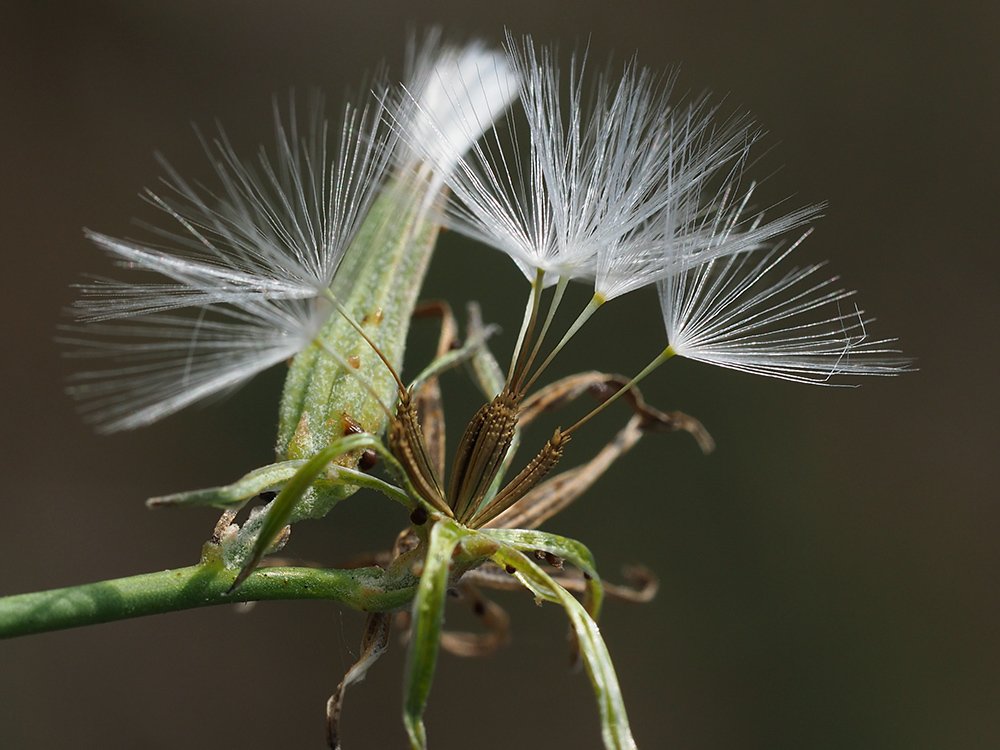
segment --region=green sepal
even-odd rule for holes
[[[171,506],[206,507],[226,508],[242,504],[268,490],[278,490],[306,464],[305,459],[277,463],[256,469],[230,485],[189,491],[151,498],[146,501],[147,507],[154,508]],[[325,486],[343,485],[348,487],[373,489],[408,508],[412,508],[412,500],[406,491],[384,480],[361,471],[341,466],[337,466],[317,479],[315,483]],[[298,520],[293,512],[291,521]]]
[[[540,599],[560,604],[566,612],[576,634],[585,666],[597,699],[604,745],[607,750],[634,750],[636,745],[631,733],[623,700],[612,662],[597,625],[577,599],[557,583],[540,567],[526,555],[510,546],[502,546],[491,559],[500,566],[513,571],[518,580]]]
[[[586,595],[585,606],[589,614],[595,621],[599,619],[604,597],[604,589],[592,553],[583,543],[563,536],[535,530],[507,529],[483,529],[479,533],[523,552],[543,551],[567,560],[585,574],[586,582]]]
[[[361,434],[337,439],[302,465],[291,478],[287,480],[279,494],[268,506],[250,556],[229,590],[236,589],[254,569],[274,543],[282,529],[289,523],[296,505],[332,461],[344,454],[357,450],[379,445],[378,439],[371,435]]]
[[[488,338],[498,330],[497,326],[491,325],[471,333],[461,347],[448,352],[432,361],[426,368],[418,374],[408,386],[408,390],[413,394],[425,382],[463,363],[473,360],[484,347]]]
[[[442,518],[435,523],[430,532],[420,582],[413,605],[411,633],[404,684],[404,704],[403,719],[413,750],[423,750],[427,747],[426,734],[422,719],[433,678],[440,642],[452,555],[464,533],[455,523]]]
[[[180,506],[205,506],[223,508],[241,504],[266,491],[278,488],[293,476],[306,463],[305,459],[275,463],[253,470],[235,482],[228,485],[183,492],[151,498],[146,501],[147,507]]]
[[[470,374],[473,381],[487,400],[495,398],[503,387],[505,382],[505,374],[486,343],[474,351],[468,363]],[[477,303],[471,301],[467,306],[468,321],[467,328],[467,338],[484,337],[484,341],[490,326],[485,325],[482,319],[481,309]]]

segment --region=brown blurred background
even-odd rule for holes
[[[597,56],[639,54],[654,69],[681,64],[680,88],[715,91],[753,114],[770,132],[764,199],[831,205],[800,257],[828,259],[879,318],[874,334],[897,335],[922,371],[855,389],[806,388],[678,361],[653,378],[646,392],[653,404],[690,411],[710,428],[720,448],[705,458],[684,435],[649,438],[590,494],[547,528],[587,541],[612,581],[622,564],[641,560],[661,575],[662,592],[652,605],[609,604],[603,624],[641,748],[1000,748],[1000,617],[997,594],[996,372],[997,270],[997,14],[988,3],[606,2],[401,3],[181,1],[6,2],[0,6],[0,234],[4,250],[3,495],[0,593],[14,593],[193,563],[214,519],[212,512],[148,512],[145,496],[225,482],[270,459],[281,372],[268,373],[232,398],[132,434],[96,438],[80,421],[62,387],[70,367],[52,340],[80,272],[107,270],[80,227],[128,235],[133,215],[150,216],[136,195],[160,175],[152,151],[164,151],[183,175],[204,173],[203,157],[189,124],[219,121],[245,147],[270,139],[271,94],[318,85],[335,101],[383,58],[399,72],[407,28],[441,22],[451,32],[500,41],[504,25],[568,49],[589,37]],[[321,748],[323,703],[356,653],[362,616],[325,603],[268,603],[244,615],[222,607],[0,643],[0,748]],[[598,723],[585,676],[567,673],[563,615],[513,593],[499,597],[514,615],[514,643],[499,655],[478,661],[441,658],[427,725],[434,748],[598,748]],[[496,346],[508,350],[519,320],[524,284],[507,259],[450,235],[435,258],[426,295],[478,299],[505,331]],[[590,367],[634,373],[662,342],[655,297],[650,292],[609,307],[560,361],[562,374]],[[297,527],[288,553],[332,564],[388,544],[403,521],[395,505],[360,494],[324,520]],[[348,748],[403,747],[400,702],[403,649],[396,646],[347,699],[344,733]],[[446,381],[455,424],[475,406],[471,389],[457,375]],[[586,456],[625,418],[619,412],[582,434],[573,455]]]

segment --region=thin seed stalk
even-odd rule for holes
[[[677,354],[672,346],[668,346],[641,371],[617,391],[570,427],[563,431],[567,435],[571,435],[591,419],[627,393],[635,386],[651,373],[664,363]]]

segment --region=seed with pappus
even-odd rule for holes
[[[478,42],[452,44],[433,29],[410,45],[406,72],[397,85],[380,80],[330,125],[317,99],[302,116],[294,101],[274,108],[275,145],[245,159],[222,131],[202,140],[215,174],[207,183],[186,180],[167,165],[162,187],[145,195],[167,220],[141,242],[88,231],[86,236],[116,263],[119,278],[83,282],[67,338],[75,355],[97,363],[70,386],[87,417],[107,432],[143,426],[243,383],[270,366],[289,362],[279,409],[274,463],[254,469],[232,484],[152,498],[150,506],[209,506],[224,510],[201,556],[208,576],[230,597],[269,579],[292,584],[306,573],[259,572],[289,542],[293,524],[324,515],[359,489],[374,489],[405,508],[405,526],[390,547],[322,591],[367,613],[359,656],[327,703],[328,745],[338,749],[344,694],[386,650],[395,617],[409,632],[402,718],[412,749],[428,747],[423,718],[439,651],[465,656],[488,654],[509,641],[509,616],[481,591],[518,587],[564,609],[572,628],[572,657],[581,661],[594,689],[605,748],[635,748],[615,668],[596,624],[605,598],[647,602],[656,592],[656,576],[639,567],[626,574],[628,585],[606,587],[585,544],[539,529],[589,489],[620,458],[648,434],[687,431],[707,454],[715,443],[696,418],[648,405],[637,384],[673,356],[784,380],[834,386],[854,376],[895,375],[913,368],[890,339],[869,335],[872,320],[822,265],[788,266],[823,207],[811,204],[785,213],[753,207],[759,185],[747,176],[763,132],[747,116],[724,116],[711,96],[676,97],[674,74],[656,74],[634,59],[594,71],[587,52],[561,66],[555,50],[509,33],[503,50]],[[501,367],[492,350],[495,329],[472,303],[462,332],[448,300],[416,301],[443,226],[507,254],[528,281],[522,322]],[[560,353],[599,311],[627,294],[658,292],[662,319],[643,326],[658,354],[634,377],[587,371],[541,384]],[[442,375],[463,366],[484,398],[448,454]],[[560,473],[581,442],[573,439],[593,417],[622,399],[629,418],[596,455]],[[440,329],[434,358],[404,382],[404,350],[413,318],[433,318]],[[538,416],[572,404],[585,395],[599,403],[567,426],[559,425],[526,457],[518,450]],[[443,627],[447,599],[468,603],[483,632],[453,633]],[[570,282],[587,285],[589,299],[569,322],[557,316]]]

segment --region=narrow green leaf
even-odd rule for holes
[[[216,487],[178,493],[147,499],[147,507],[178,506],[206,506],[222,508],[240,504],[266,491],[279,486],[289,479],[306,463],[303,459],[275,463],[253,470],[232,484]]]
[[[250,557],[231,586],[230,591],[235,590],[256,567],[274,542],[280,532],[288,523],[296,504],[326,468],[330,462],[347,453],[379,443],[376,437],[366,434],[360,434],[337,439],[302,465],[286,483],[278,495],[269,506],[255,542]]]
[[[145,504],[151,508],[174,506],[226,508],[242,504],[266,491],[279,489],[306,464],[306,460],[294,460],[272,464],[256,469],[230,485],[182,492],[148,499]],[[356,469],[338,466],[333,474],[328,471],[321,481],[327,486],[338,485],[372,489],[411,509],[413,504],[411,497],[406,491],[384,480]],[[290,523],[298,520],[294,511]]]
[[[482,529],[479,533],[523,552],[543,551],[567,560],[585,574],[587,597],[585,604],[588,612],[595,620],[599,619],[604,594],[603,587],[592,553],[583,543],[563,536],[535,530],[507,529]]]
[[[472,359],[484,348],[486,339],[498,330],[498,326],[492,325],[470,334],[460,348],[450,351],[435,359],[415,377],[408,387],[409,391],[413,393],[425,382]]]
[[[425,750],[427,745],[425,729],[422,719],[434,674],[444,616],[444,611],[452,554],[464,532],[453,522],[443,519],[435,523],[430,532],[424,565],[413,607],[413,619],[404,686],[404,722],[413,750]]]
[[[475,350],[469,364],[473,381],[479,388],[485,398],[491,400],[500,392],[505,382],[505,374],[487,345],[485,344]],[[467,326],[467,337],[472,338],[484,336],[489,327],[485,325],[482,319],[481,309],[477,303],[471,301],[467,306],[468,321]]]
[[[600,715],[603,741],[607,750],[634,750],[636,745],[631,733],[618,681],[608,652],[597,625],[577,599],[559,585],[540,567],[527,556],[510,546],[504,546],[491,558],[498,564],[513,570],[519,581],[538,597],[561,605],[566,611],[577,637],[586,669],[596,696]]]
[[[399,487],[362,471],[339,466],[335,468],[336,474],[335,480],[339,483],[356,487],[371,489],[379,492],[385,496],[401,504],[409,510],[413,508],[414,503],[411,495]],[[330,482],[329,476],[325,481]]]

